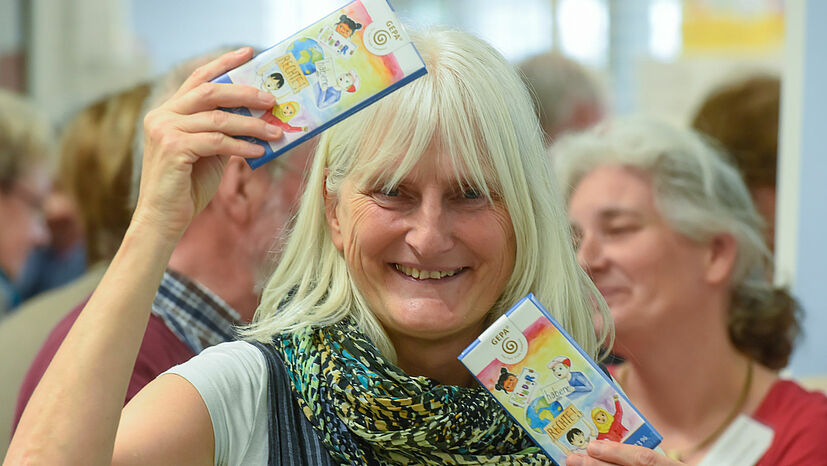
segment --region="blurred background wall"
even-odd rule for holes
[[[783,90],[778,237],[778,279],[790,284],[806,306],[805,340],[793,359],[791,370],[795,376],[827,372],[827,289],[822,264],[827,263],[827,217],[824,154],[827,150],[820,134],[827,118],[827,97],[822,83],[827,82],[827,71],[817,55],[827,36],[818,19],[827,18],[827,2],[813,0],[391,0],[398,13],[413,26],[444,25],[471,31],[489,41],[514,63],[542,51],[553,49],[584,64],[600,83],[610,101],[610,114],[645,112],[685,125],[706,93],[719,83],[756,71],[782,74]],[[176,0],[3,0],[0,4],[0,85],[30,94],[58,126],[81,107],[100,96],[168,70],[176,62],[221,46],[252,45],[263,49],[347,2],[343,0]]]

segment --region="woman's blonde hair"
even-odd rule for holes
[[[458,184],[477,188],[488,197],[502,203],[510,214],[516,241],[515,267],[505,289],[490,311],[488,321],[493,321],[529,292],[533,292],[591,356],[596,355],[600,345],[613,333],[607,308],[590,280],[577,263],[562,202],[556,188],[531,100],[515,69],[493,48],[469,34],[448,30],[432,30],[411,35],[428,69],[429,73],[331,128],[322,136],[294,224],[277,268],[266,287],[252,325],[244,331],[247,338],[267,342],[273,335],[308,326],[323,326],[351,317],[387,357],[395,359],[394,347],[351,278],[342,253],[333,246],[325,216],[324,194],[336,198],[343,180],[350,176],[359,187],[378,181],[387,187],[396,186],[418,161],[432,141],[438,140],[452,161]],[[592,316],[596,312],[603,318],[602,335],[596,336]]]

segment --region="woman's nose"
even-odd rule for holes
[[[443,204],[442,199],[431,196],[423,196],[421,203],[410,215],[409,222],[409,229],[406,235],[406,241],[419,255],[428,256],[446,252],[452,248],[454,244],[452,221],[452,217]]]
[[[587,232],[582,235],[577,252],[577,258],[580,265],[585,271],[591,275],[605,268],[607,262],[600,239],[600,238],[591,233]]]

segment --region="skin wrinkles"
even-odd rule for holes
[[[344,254],[354,280],[396,348],[417,348],[418,343],[400,343],[409,341],[428,342],[451,341],[454,346],[466,345],[478,335],[484,325],[487,313],[502,293],[512,273],[515,260],[516,242],[510,217],[500,202],[491,203],[479,192],[459,187],[448,157],[437,157],[436,151],[427,151],[409,174],[394,189],[358,188],[351,179],[344,179],[334,207],[336,223],[331,225],[335,243]],[[460,271],[454,275],[438,279],[418,280],[398,270],[396,264],[425,271]],[[370,186],[382,186],[381,182]]]

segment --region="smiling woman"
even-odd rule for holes
[[[257,322],[246,335],[264,342],[277,332],[339,321],[350,315],[385,355],[394,359],[399,351],[382,318],[373,318],[392,299],[378,288],[401,298],[393,307],[400,318],[430,320],[429,338],[451,341],[457,354],[484,327],[531,290],[542,300],[592,355],[598,347],[591,323],[591,305],[583,292],[591,287],[571,260],[568,228],[558,222],[562,214],[535,117],[522,111],[532,104],[513,67],[488,45],[465,34],[449,31],[432,31],[414,40],[428,67],[429,74],[329,130],[322,139],[308,185],[317,187],[305,192],[292,237],[263,297]],[[416,289],[433,297],[449,297],[451,313],[444,309],[428,316],[412,297],[403,306],[402,293]],[[405,270],[453,273],[444,283],[406,281]],[[474,309],[474,317],[459,309]],[[323,205],[327,218],[318,215]],[[464,376],[460,365],[455,371]]]
[[[577,261],[529,96],[515,70],[489,45],[463,32],[437,30],[411,35],[429,73],[326,131],[320,141],[295,221],[277,268],[267,284],[254,321],[243,333],[246,340],[215,346],[152,382],[125,407],[114,446],[116,463],[319,464],[550,464],[527,435],[461,365],[456,357],[489,324],[529,292],[534,293],[593,357],[612,329],[605,304]],[[262,121],[232,114],[227,127],[215,128],[205,114],[220,106],[273,107],[271,94],[255,97],[241,86],[212,86],[206,81],[249,58],[244,50],[225,56],[196,72],[170,101],[146,117],[147,138],[141,195],[130,232],[108,273],[119,279],[105,280],[83,313],[95,313],[113,328],[105,333],[85,322],[83,314],[65,342],[27,408],[12,447],[17,455],[27,447],[41,455],[44,437],[65,439],[80,463],[89,463],[89,451],[105,462],[116,429],[101,420],[117,418],[116,397],[103,388],[122,384],[117,374],[134,361],[134,353],[99,352],[100,339],[117,338],[119,349],[139,338],[144,310],[169,248],[208,195],[224,161],[211,154],[252,153],[254,148],[232,138],[203,138],[201,132],[263,136]],[[76,359],[112,369],[78,373]],[[106,448],[75,448],[91,437]],[[85,425],[62,431],[57,418]],[[96,392],[95,403],[71,403]],[[597,336],[593,318],[606,322]],[[70,412],[92,404],[97,412]],[[63,396],[47,396],[46,390],[60,390]]]

